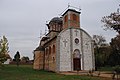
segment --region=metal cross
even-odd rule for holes
[[[66,48],[66,43],[67,43],[66,39],[63,41]]]

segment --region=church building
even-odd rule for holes
[[[80,24],[80,12],[74,9],[67,9],[62,15],[62,17],[55,17],[52,19],[50,21],[47,25],[48,29],[49,30],[47,34],[41,38],[39,46],[34,50],[34,60],[33,69],[40,70],[42,69],[50,71],[58,72],[67,71],[84,70],[90,70],[95,69],[94,51],[93,46],[93,41],[91,37],[85,30],[81,29]]]

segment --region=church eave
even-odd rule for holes
[[[79,12],[73,9],[69,9],[63,14],[61,15],[64,16],[68,11],[72,11],[80,14],[82,12]]]
[[[45,36],[40,40],[43,41],[44,41],[50,38],[50,37]]]
[[[56,38],[58,37],[56,36],[54,37],[45,43],[44,46],[49,43]]]

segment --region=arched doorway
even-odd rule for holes
[[[73,58],[73,70],[81,70],[81,57],[79,49],[75,49],[74,51]]]

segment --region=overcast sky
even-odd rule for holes
[[[19,51],[21,55],[21,57],[24,56],[28,56],[31,60],[33,57],[33,51],[39,44],[39,40],[40,32],[44,33],[45,32],[45,28],[47,28],[45,24],[46,24],[46,21],[48,21],[52,19],[54,17],[59,16],[59,14],[65,10],[68,5],[68,3],[73,6],[82,8],[81,9],[81,16],[80,21],[81,21],[80,25],[82,29],[86,30],[91,36],[95,34],[96,35],[103,35],[107,40],[109,42],[111,38],[115,37],[115,36],[117,33],[113,31],[104,31],[102,27],[100,26],[104,25],[101,23],[101,18],[104,16],[108,15],[112,12],[115,12],[119,6],[120,2],[120,0],[0,0],[0,36],[1,36],[5,35],[8,39],[9,43],[9,47],[10,55],[13,59],[14,54],[15,56],[16,51]]]

